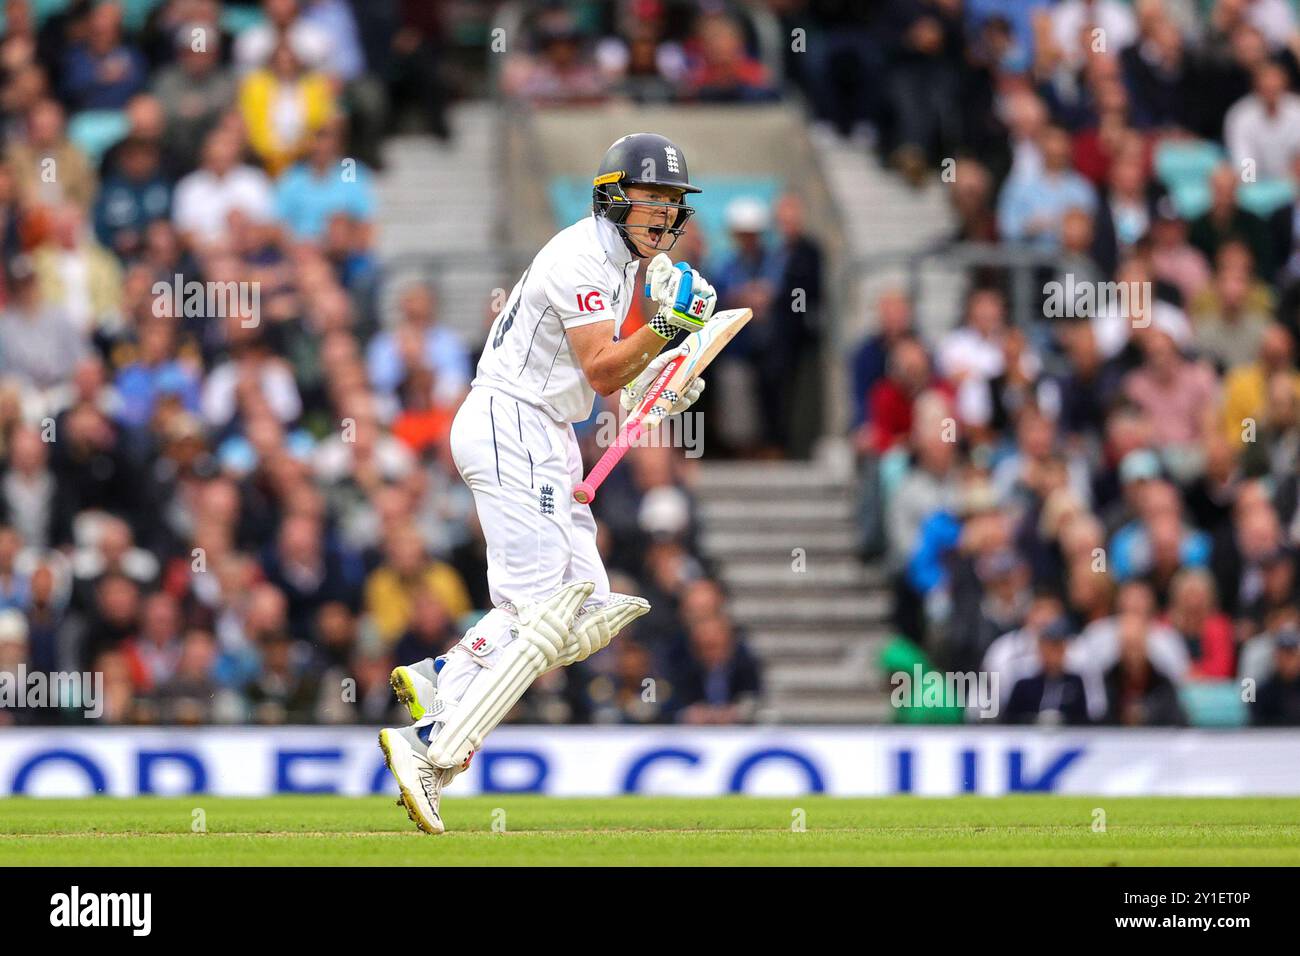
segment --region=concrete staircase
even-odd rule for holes
[[[856,556],[854,477],[841,456],[823,455],[808,463],[708,463],[701,466],[693,486],[700,503],[703,551],[715,561],[731,595],[731,615],[747,632],[751,648],[765,661],[765,721],[791,723],[850,723],[886,721],[891,717],[877,661],[887,633],[888,599],[880,572],[862,565]]]
[[[910,252],[933,245],[955,229],[953,214],[938,171],[921,190],[913,190],[899,174],[883,166],[864,142],[843,139],[818,126],[809,132],[820,167],[841,216],[849,257]],[[939,261],[932,260],[922,271],[921,296],[916,304],[919,329],[932,336],[951,327],[959,319],[959,305],[966,286],[962,275]],[[897,264],[864,271],[849,264],[845,294],[845,341],[854,342],[873,327],[876,296],[888,285],[904,285],[906,272]]]
[[[449,114],[454,140],[445,145],[428,135],[397,135],[383,146],[387,168],[378,178],[378,252],[394,281],[386,282],[381,309],[384,316],[391,319],[396,295],[406,278],[422,277],[433,281],[440,295],[442,320],[462,333],[472,345],[484,334],[493,289],[503,288],[508,292],[518,277],[515,265],[501,248],[499,218],[503,213],[494,147],[500,115],[496,105],[487,100],[457,104]]]

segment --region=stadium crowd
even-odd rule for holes
[[[395,718],[389,668],[446,652],[487,607],[484,542],[446,446],[450,422],[471,380],[477,342],[464,342],[440,321],[436,290],[418,280],[395,290],[395,316],[380,314],[385,271],[376,251],[379,134],[400,111],[436,136],[450,136],[440,72],[448,4],[429,1],[264,0],[259,10],[208,0],[161,0],[133,30],[114,0],[73,0],[38,18],[33,0],[6,0],[0,51],[0,243],[0,673],[92,672],[104,676],[103,723],[382,722]],[[655,609],[608,653],[540,680],[514,716],[526,721],[727,723],[751,719],[761,678],[690,538],[690,498],[681,486],[680,455],[665,449],[639,449],[602,490],[601,539],[616,590],[648,596]],[[75,721],[88,702],[67,697],[56,709],[0,707],[0,725]]]
[[[891,569],[899,640],[933,668],[998,673],[1003,720],[1147,726],[1240,721],[1300,725],[1300,369],[1300,30],[1291,0],[768,0],[759,4],[781,28],[777,67],[745,5],[699,0],[532,3],[527,42],[501,58],[500,92],[530,103],[765,103],[799,88],[814,120],[877,152],[919,188],[947,189],[957,226],[951,239],[1049,253],[1058,265],[1040,271],[1042,319],[1013,321],[1007,267],[975,270],[961,313],[927,336],[906,293],[892,288],[876,303],[877,329],[852,356],[852,402],[863,477],[862,550]],[[383,314],[385,271],[376,251],[379,145],[399,114],[446,139],[448,4],[431,0],[160,0],[130,25],[115,0],[6,1],[0,57],[0,671],[93,671],[105,677],[108,723],[381,722],[393,716],[389,667],[446,651],[486,606],[483,542],[445,442],[481,342],[463,341],[440,321],[436,289],[417,281],[395,291],[395,316]],[[514,718],[536,722],[735,722],[754,718],[762,677],[698,548],[680,453],[645,447],[612,475],[596,504],[614,589],[646,595],[655,608],[605,654],[539,681]],[[721,298],[770,308],[769,332],[734,350],[746,368],[740,384],[714,383],[731,410],[718,433],[737,454],[797,451],[806,423],[790,416],[791,369],[816,359],[822,260],[790,196],[769,209],[737,201],[725,217],[734,248],[714,258],[693,229],[678,251],[716,277]],[[54,711],[0,708],[0,724],[77,720],[81,700]],[[812,295],[813,309],[785,315],[792,289]]]
[[[1058,267],[1040,271],[1041,308],[1028,324],[1012,321],[1006,269],[974,270],[962,312],[939,335],[924,335],[907,294],[892,288],[877,301],[878,327],[853,355],[853,396],[864,479],[863,538],[866,552],[883,556],[895,578],[897,630],[938,670],[997,673],[1004,721],[1135,726],[1230,723],[1300,726],[1300,612],[1298,608],[1300,383],[1296,357],[1300,294],[1300,27],[1288,0],[1059,0],[915,0],[845,33],[846,62],[902,80],[840,125],[866,124],[884,155],[918,183],[935,182],[942,157],[955,158],[954,176],[944,182],[959,227],[951,240],[990,243],[1052,252]],[[919,112],[890,116],[889,90]],[[892,29],[898,46],[875,43]],[[945,93],[919,100],[919,87]]]

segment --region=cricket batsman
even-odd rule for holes
[[[469,393],[454,419],[449,441],[456,466],[472,492],[487,545],[488,581],[493,607],[445,656],[395,668],[391,683],[415,722],[412,726],[380,731],[379,742],[411,820],[425,833],[441,834],[440,795],[539,675],[581,661],[606,646],[623,627],[650,609],[642,597],[612,593],[596,544],[596,525],[588,506],[574,503],[569,491],[582,477],[582,463],[573,425],[589,418],[595,397],[622,389],[621,404],[630,410],[677,350],[661,351],[678,330],[697,331],[714,316],[715,291],[689,263],[672,263],[668,255],[694,211],[684,198],[701,190],[690,183],[684,153],[663,135],[637,132],[617,140],[606,152],[593,182],[593,214],[561,231],[544,246],[521,277],[491,329]],[[644,294],[660,305],[651,323],[622,338],[618,333],[634,299],[638,260],[649,257]],[[671,412],[681,412],[697,400],[705,385],[701,378],[681,395]]]

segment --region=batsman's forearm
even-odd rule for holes
[[[648,326],[644,326],[625,339],[612,342],[598,353],[588,370],[588,379],[593,388],[602,395],[613,394],[641,373],[655,356],[659,354],[668,342]]]

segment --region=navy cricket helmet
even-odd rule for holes
[[[628,239],[625,223],[634,202],[628,198],[624,187],[638,185],[671,187],[682,191],[683,195],[702,192],[700,188],[690,183],[685,156],[676,145],[665,137],[652,133],[633,133],[620,138],[606,151],[593,182],[593,213],[607,219],[618,227],[630,249],[637,255],[642,255]],[[674,237],[673,242],[659,251],[669,251],[684,230],[685,225],[695,210],[684,202],[677,203],[636,200],[635,205],[666,207],[677,212],[666,231]]]

